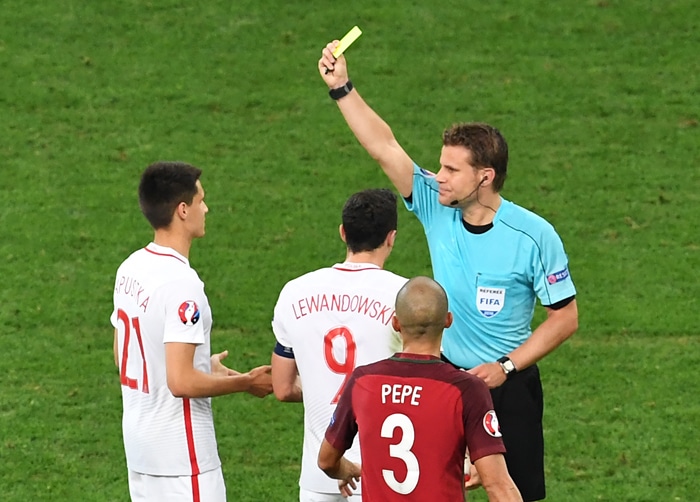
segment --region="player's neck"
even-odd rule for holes
[[[497,211],[501,204],[502,200],[499,194],[491,192],[487,195],[484,193],[480,194],[479,200],[473,200],[462,208],[462,216],[465,221],[471,225],[478,226],[486,225],[492,223]]]
[[[367,252],[353,253],[348,250],[345,261],[352,263],[368,263],[373,264],[383,269],[386,258],[386,253],[382,252],[378,250],[373,250],[375,251]]]
[[[439,357],[441,353],[439,340],[437,344],[433,340],[429,341],[419,340],[404,340],[402,352],[407,353],[425,355],[429,355]]]
[[[192,239],[179,232],[174,232],[167,229],[159,229],[155,231],[154,243],[160,246],[168,247],[176,251],[189,260],[189,255]]]

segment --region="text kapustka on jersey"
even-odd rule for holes
[[[128,276],[123,275],[115,282],[115,293],[132,297],[135,303],[145,312],[146,312],[150,298],[149,294],[144,295],[145,290],[137,280]]]
[[[383,324],[388,325],[391,321],[394,311],[393,307],[389,306],[378,300],[368,297],[360,295],[334,294],[318,294],[313,296],[302,298],[292,303],[291,306],[297,320],[316,312],[350,312],[362,314]]]

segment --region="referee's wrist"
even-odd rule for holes
[[[504,373],[507,379],[512,378],[517,372],[517,368],[513,362],[507,355],[498,359],[497,362],[500,366]]]
[[[353,84],[349,79],[342,87],[334,88],[329,90],[329,96],[334,100],[338,100],[348,95],[354,88]]]

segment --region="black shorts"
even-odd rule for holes
[[[509,473],[521,492],[524,502],[538,501],[545,498],[544,453],[544,444],[542,423],[543,409],[543,395],[538,367],[534,365],[516,373],[501,386],[490,390],[503,437],[504,444],[507,451],[505,457]]]
[[[543,395],[538,366],[534,365],[516,373],[501,386],[490,390],[506,450],[505,459],[511,477],[521,493],[524,502],[531,502],[545,499],[544,448],[542,421],[543,413]],[[448,360],[445,356],[441,355],[442,359],[459,369],[463,369]]]

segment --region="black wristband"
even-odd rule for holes
[[[348,95],[352,91],[354,87],[351,81],[349,79],[344,86],[337,88],[329,90],[329,96],[334,100],[338,100]]]
[[[497,361],[500,365],[506,376],[506,379],[510,379],[517,373],[517,369],[514,364],[509,357],[505,356],[498,359]]]

